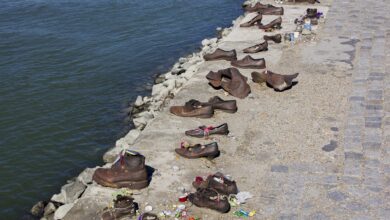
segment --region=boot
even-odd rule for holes
[[[194,159],[204,157],[208,157],[206,158],[212,159],[219,156],[220,152],[218,148],[218,144],[215,142],[205,145],[198,144],[193,146],[186,147],[182,146],[179,148],[175,149],[175,152],[181,156],[190,159]]]
[[[246,53],[257,53],[263,51],[267,51],[268,49],[268,43],[267,41],[263,41],[265,42],[249,47],[244,49],[243,52]]]
[[[145,165],[145,157],[137,152],[126,150],[123,155],[121,154],[118,160],[109,168],[99,168],[94,172],[93,176],[93,180],[99,184],[103,186],[115,188],[122,188],[124,187],[132,189],[141,189],[147,187],[149,183],[148,178],[147,171]]]
[[[272,36],[264,35],[263,39],[266,41],[270,41],[270,40],[275,42],[276,43],[281,43],[282,36],[280,35],[282,34],[277,34]]]
[[[136,215],[136,206],[132,197],[118,195],[114,201],[114,207],[112,208],[106,208],[101,217],[104,220],[113,220],[120,219],[124,217],[132,217]]]
[[[248,12],[255,12],[263,9],[270,8],[274,8],[276,7],[270,4],[262,4],[259,2],[256,3],[256,4],[252,6],[250,5],[243,5],[243,9]]]
[[[230,94],[236,97],[241,98],[245,98],[250,92],[250,88],[247,82],[247,78],[240,73],[236,68],[227,68],[229,69],[224,69],[217,72],[210,71],[206,76],[206,77],[211,85],[216,88],[221,87]]]
[[[170,108],[170,112],[175,115],[183,117],[190,117],[207,118],[211,118],[214,114],[214,109],[209,105],[205,105],[202,103],[196,100],[191,100],[187,102],[186,102],[184,106],[173,106]]]
[[[284,15],[284,8],[282,7],[268,7],[270,8],[265,8],[257,10],[257,11],[263,15]]]
[[[225,123],[216,127],[210,126],[201,126],[196,129],[185,131],[185,134],[188,136],[196,137],[200,138],[207,137],[211,135],[227,135],[229,132],[227,123]]]
[[[269,24],[265,25],[260,24],[258,25],[259,29],[269,29],[273,28],[277,29],[281,29],[282,19],[283,18],[279,17],[278,18],[270,22]]]
[[[261,83],[265,82],[277,91],[282,91],[287,89],[291,87],[293,79],[295,79],[299,74],[300,73],[296,73],[291,75],[283,75],[274,73],[270,71],[265,71],[260,73],[258,72],[252,72],[252,80],[257,83]]]
[[[202,181],[202,180],[197,178],[192,184],[196,189],[203,188],[210,188],[214,189],[219,193],[225,195],[237,194],[238,193],[238,189],[235,181],[232,181],[226,178],[222,173],[218,172],[213,175],[208,176],[206,180]]]
[[[240,27],[248,27],[252,26],[256,23],[261,23],[262,18],[262,14],[258,14],[258,15],[251,19],[250,21],[240,24]]]
[[[235,61],[231,61],[231,65],[236,67],[248,69],[265,69],[266,67],[266,63],[264,58],[259,59],[255,59],[253,58],[249,55],[248,55],[243,58],[243,59]]]
[[[222,198],[215,190],[208,188],[204,189],[200,189],[195,192],[188,195],[188,200],[195,205],[199,207],[209,208],[210,209],[215,210],[222,213],[226,213],[229,212],[230,208],[230,204],[226,198]]]
[[[217,48],[213,53],[204,55],[204,57],[203,57],[206,61],[217,60],[226,60],[228,61],[237,60],[236,52],[235,50],[227,51]]]

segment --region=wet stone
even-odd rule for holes
[[[330,152],[336,149],[337,145],[337,141],[331,140],[330,143],[324,146],[323,146],[322,150],[326,152]]]

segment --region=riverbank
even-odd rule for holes
[[[239,24],[251,18],[254,14],[248,14],[233,21],[233,27],[225,32],[220,39],[204,40],[202,51],[178,62],[170,73],[164,76],[166,80],[154,86],[151,98],[138,98],[135,105],[137,109],[148,109],[137,114],[133,122],[137,128],[118,141],[115,147],[104,155],[105,162],[113,162],[118,152],[126,148],[139,151],[146,156],[146,164],[156,169],[150,187],[133,194],[142,212],[146,205],[151,205],[156,213],[166,210],[172,210],[183,190],[192,190],[191,183],[194,177],[220,171],[233,177],[241,191],[249,191],[254,197],[238,208],[256,211],[255,219],[314,217],[332,213],[335,217],[342,213],[334,212],[334,202],[331,196],[337,194],[342,174],[344,159],[343,145],[344,135],[341,131],[348,108],[348,98],[351,88],[350,78],[353,65],[354,41],[336,37],[329,30],[328,23],[317,30],[317,40],[293,45],[289,43],[270,45],[269,52],[254,54],[254,58],[265,58],[269,70],[285,74],[299,72],[298,84],[288,91],[277,93],[271,89],[250,82],[252,93],[245,99],[237,100],[239,110],[236,114],[218,113],[211,119],[179,118],[168,113],[169,106],[183,104],[190,99],[205,101],[212,96],[217,95],[227,99],[236,99],[212,88],[207,83],[205,76],[208,72],[231,67],[227,61],[204,62],[201,56],[217,47],[227,50],[237,49],[239,59],[245,56],[242,52],[243,48],[259,43],[265,33],[257,28],[240,28]],[[63,193],[54,196],[52,200],[65,204],[56,211],[57,218],[66,213],[63,219],[98,219],[99,212],[110,203],[117,190],[103,187],[90,182],[94,168],[85,170],[74,182],[63,188]],[[201,160],[187,160],[176,156],[174,150],[182,140],[188,140],[193,143],[207,143],[213,141],[193,139],[184,136],[184,131],[202,125],[217,125],[225,122],[229,123],[230,136],[217,138],[222,154],[212,162]],[[275,33],[292,32],[295,28],[294,19],[305,13],[306,8],[313,7],[327,15],[328,3],[323,1],[321,5],[283,5],[285,11],[283,29]],[[224,215],[191,206],[190,210],[192,215],[208,219],[233,219],[232,212]],[[240,69],[241,73],[250,79],[251,70]],[[266,16],[263,23],[273,20],[274,16]]]

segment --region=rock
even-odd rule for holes
[[[43,201],[41,201],[37,202],[31,209],[30,212],[33,216],[40,217],[43,215],[45,206],[46,206],[47,202]]]
[[[174,79],[170,79],[172,80],[168,80],[163,83],[164,87],[165,85],[168,90],[169,91],[173,90],[176,86],[176,80]]]
[[[107,207],[107,206],[112,200],[112,194],[108,196],[110,197],[90,197],[90,196],[83,198],[79,199],[73,207],[66,215],[63,219],[64,220],[86,220],[101,219],[100,214],[101,216],[101,210],[102,210]],[[106,191],[112,193],[112,191],[108,190],[110,188],[106,188]]]
[[[171,74],[174,75],[179,75],[186,71],[185,69],[178,67],[180,68],[174,68],[171,70]]]
[[[157,84],[153,86],[152,89],[152,97],[155,97],[160,94],[160,92],[164,89],[166,88],[161,84]]]
[[[151,105],[150,109],[154,111],[158,111],[161,107],[161,106],[163,103],[163,101],[157,101],[155,102]]]
[[[48,216],[56,211],[57,208],[56,207],[52,202],[49,202],[44,209],[44,214],[42,215],[47,216]]]
[[[166,79],[164,74],[157,76],[154,81],[155,84],[158,84],[164,82]]]
[[[76,199],[80,198],[79,197],[84,191],[86,187],[81,181],[76,179],[76,181],[69,183],[65,185],[61,188],[61,192],[52,196],[51,201],[52,201],[64,204],[71,203],[73,203]]]
[[[153,114],[147,111],[143,111],[145,112],[142,112],[136,115],[136,118],[140,117],[144,117],[146,120],[150,120],[154,118]]]
[[[78,180],[85,185],[92,183],[92,178],[93,174],[96,169],[97,168],[86,168],[85,170],[81,172],[77,178],[77,180]]]
[[[149,97],[145,96],[143,99],[144,104],[145,103],[149,103],[152,99]]]
[[[134,105],[138,107],[144,104],[143,100],[141,96],[137,96],[137,98],[134,104]]]
[[[190,67],[189,67],[185,73],[183,74],[181,75],[188,80],[192,77],[197,70],[198,66],[194,65]]]
[[[139,118],[134,118],[133,120],[134,126],[138,129],[142,130],[146,127],[147,121],[144,117],[137,117]]]
[[[188,61],[188,58],[181,57],[180,59],[179,57],[179,63],[182,64]]]
[[[68,203],[70,204],[66,204],[59,207],[58,208],[55,212],[54,215],[54,219],[56,220],[60,220],[64,218],[65,216],[74,205],[74,203]]]
[[[164,99],[168,96],[169,92],[168,88],[167,87],[163,87],[160,91],[159,94],[154,97],[154,100],[158,100],[158,101],[162,100],[160,101],[166,100]]]
[[[205,40],[202,40],[201,44],[204,46],[206,46],[210,44],[210,41],[207,39],[203,39]]]
[[[176,80],[176,85],[175,83],[176,87],[177,88],[178,88],[184,85],[187,81],[185,78],[181,78]]]
[[[87,198],[97,198],[95,197],[107,198],[111,199],[113,194],[116,194],[114,193],[118,191],[117,190],[113,188],[104,187],[96,184],[92,184],[94,185],[89,185],[85,191],[82,198],[79,201],[82,199]]]

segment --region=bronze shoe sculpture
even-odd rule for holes
[[[258,28],[261,29],[269,29],[273,28],[277,29],[281,29],[282,19],[283,18],[279,17],[278,18],[272,21],[268,24],[264,25],[260,24],[258,24]]]
[[[236,67],[248,69],[265,69],[266,67],[266,63],[264,58],[259,59],[255,59],[253,58],[249,55],[248,55],[243,58],[243,59],[235,61],[231,61],[231,65]]]
[[[220,70],[216,72],[210,71],[206,76],[206,77],[209,81],[209,82],[214,88],[218,88],[221,87],[230,94],[236,97],[241,98],[245,98],[250,92],[250,87],[248,83],[247,82],[247,77],[243,76],[236,68],[229,68],[221,70]]]
[[[218,148],[218,144],[215,142],[209,144],[205,145],[198,144],[193,146],[186,147],[182,145],[181,148],[177,148],[176,147],[175,152],[181,156],[190,159],[194,159],[204,157],[208,157],[206,158],[212,159],[219,156],[220,152]]]
[[[269,85],[277,91],[282,91],[292,87],[293,82],[292,82],[299,74],[300,73],[296,73],[291,75],[285,75],[277,74],[267,70],[268,71],[260,72],[262,73],[256,72],[252,72],[252,78],[253,82],[260,83],[266,82]]]
[[[106,208],[102,214],[101,216],[102,220],[113,220],[120,219],[124,217],[134,217],[136,214],[136,206],[132,197],[128,196],[117,195],[116,199],[114,200],[114,204],[112,208]]]
[[[212,106],[214,110],[220,110],[224,112],[230,113],[234,113],[237,112],[238,108],[237,107],[236,100],[224,100],[221,98],[217,96],[213,96],[215,97],[210,98],[208,102],[203,104]]]
[[[257,53],[263,51],[267,51],[268,49],[268,43],[267,41],[263,41],[265,42],[249,47],[244,49],[243,52],[246,53]]]
[[[270,4],[262,4],[259,2],[256,3],[256,4],[252,6],[253,5],[247,4],[249,5],[243,5],[243,7],[244,11],[251,12],[255,12],[263,9],[270,8],[274,8],[276,7]]]
[[[203,57],[206,61],[219,60],[226,60],[228,61],[237,60],[236,50],[226,51],[218,48],[212,53],[204,55]]]
[[[196,189],[203,188],[210,188],[214,189],[219,193],[225,195],[237,194],[238,193],[238,189],[235,181],[232,181],[226,178],[222,173],[218,172],[213,175],[208,176],[206,180],[204,180],[196,178],[194,182],[192,184]]]
[[[229,132],[227,123],[225,123],[223,124],[215,127],[213,126],[201,126],[196,129],[185,131],[185,134],[188,136],[196,137],[200,138],[207,137],[211,135],[227,135]]]
[[[263,15],[284,15],[284,8],[282,7],[270,7],[266,8],[258,9],[257,12],[261,13]]]
[[[141,214],[138,218],[138,220],[159,220],[159,219],[156,214],[150,213],[146,212],[148,213],[145,213]]]
[[[281,34],[275,34],[277,35],[267,36],[269,35],[264,35],[263,39],[266,41],[272,41],[276,43],[281,43],[282,39],[282,38]]]
[[[262,14],[259,14],[257,15],[249,21],[241,24],[240,23],[240,27],[248,27],[252,26],[257,23],[261,23],[262,18]]]
[[[230,209],[230,205],[227,198],[222,196],[215,191],[214,189],[208,188],[204,189],[200,188],[195,193],[191,193],[188,195],[188,199],[190,202],[198,207],[202,207],[207,208],[218,211],[218,212],[225,213],[229,212]]]
[[[145,157],[137,152],[126,150],[113,165],[109,168],[97,168],[93,175],[93,180],[100,185],[108,187],[117,188],[122,188],[124,187],[132,189],[140,189],[144,188],[148,186],[149,182],[148,176],[145,164]]]
[[[202,103],[196,100],[191,100],[187,102],[186,102],[184,106],[173,106],[170,108],[170,112],[175,115],[183,117],[191,117],[206,118],[210,118],[214,115],[214,110],[212,106],[210,105],[205,105]]]

